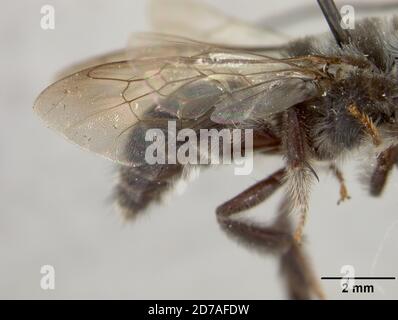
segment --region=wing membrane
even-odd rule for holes
[[[154,30],[182,36],[187,36],[196,40],[207,41],[213,43],[222,43],[226,45],[253,46],[279,46],[284,44],[290,39],[285,35],[269,28],[261,27],[255,25],[226,15],[217,9],[194,0],[150,0],[150,16]]]
[[[166,120],[177,120],[182,127],[188,127],[197,122],[203,117],[227,126],[251,119],[262,118],[285,110],[293,105],[317,94],[314,82],[317,75],[317,66],[309,66],[309,58],[290,60],[279,60],[250,52],[230,50],[206,44],[167,37],[156,45],[140,48],[149,50],[152,54],[137,57],[131,60],[107,63],[80,71],[65,78],[48,87],[39,97],[35,104],[35,111],[50,127],[60,132],[69,139],[85,148],[118,162],[130,165],[141,165],[144,159],[132,159],[130,155],[136,150],[140,139],[144,140],[143,129],[163,125]],[[142,131],[138,140],[134,137],[134,145],[130,144],[138,127]]]

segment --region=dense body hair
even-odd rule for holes
[[[366,182],[372,196],[380,196],[392,169],[398,162],[398,86],[396,61],[398,57],[398,18],[357,20],[354,30],[343,30],[340,24],[341,18],[337,8],[331,0],[318,0],[332,33],[291,41],[283,46],[260,48],[218,45],[165,34],[138,34],[126,60],[125,52],[116,52],[92,61],[84,68],[56,82],[43,91],[35,103],[35,110],[47,125],[84,148],[106,157],[120,164],[119,180],[115,190],[116,201],[127,218],[135,218],[151,205],[162,200],[167,190],[179,186],[176,182],[189,176],[189,169],[198,163],[155,162],[147,160],[146,153],[151,142],[147,140],[148,129],[160,130],[159,142],[163,148],[156,149],[156,154],[168,159],[169,152],[187,141],[176,140],[167,123],[172,122],[177,130],[190,129],[197,138],[203,128],[213,130],[252,129],[253,140],[246,149],[239,148],[239,156],[247,151],[264,155],[277,154],[282,156],[283,164],[281,168],[218,207],[216,211],[217,222],[225,233],[262,252],[272,252],[279,255],[281,267],[291,298],[306,299],[314,295],[320,298],[324,297],[317,280],[302,251],[302,237],[304,225],[309,209],[311,187],[318,177],[317,172],[320,162],[335,176],[340,185],[340,202],[350,198],[338,160],[363,148],[372,156]],[[261,224],[249,218],[235,215],[264,202],[282,186],[286,190],[275,220],[269,224]],[[225,150],[217,145],[198,149],[195,157],[208,158],[210,149],[222,156]],[[203,25],[210,13],[206,9],[198,20]],[[223,20],[222,31],[229,25],[230,19]],[[243,32],[247,37],[252,29],[246,26]]]
[[[323,298],[323,293],[302,251],[301,237],[309,208],[311,186],[318,177],[314,166],[323,161],[340,183],[340,202],[350,198],[343,175],[336,162],[362,147],[372,154],[371,168],[366,180],[371,196],[380,196],[392,169],[398,162],[398,130],[397,121],[398,83],[396,62],[398,58],[398,17],[388,19],[367,19],[357,22],[354,30],[348,30],[350,42],[341,44],[331,34],[309,37],[289,43],[278,55],[291,61],[301,72],[302,82],[284,82],[278,93],[259,95],[263,99],[252,100],[244,106],[241,102],[252,97],[238,96],[231,100],[240,102],[239,106],[230,104],[226,110],[233,116],[246,111],[251,116],[231,126],[254,128],[255,132],[254,150],[265,154],[276,153],[284,156],[285,166],[218,207],[216,211],[217,221],[226,234],[254,249],[280,254],[281,272],[285,276],[291,297],[297,299],[307,299],[314,295]],[[176,165],[146,165],[136,168],[122,167],[116,193],[117,200],[127,217],[134,217],[152,203],[161,200],[165,192],[175,185],[176,180],[184,178],[186,166]],[[268,198],[281,186],[285,186],[285,196],[279,209],[277,219],[269,226],[259,225],[249,220],[238,220],[234,215],[255,206]],[[128,157],[132,162],[144,152],[145,146],[141,142],[140,125],[131,134]],[[228,127],[228,122],[217,125],[219,118],[210,116],[214,105],[209,105],[202,124],[197,118],[193,127],[199,128]],[[307,69],[311,71],[320,71],[321,76],[310,79],[306,78],[306,58],[311,62]],[[265,115],[260,112],[263,104],[271,108],[279,105],[279,111]],[[192,92],[209,92],[203,84],[190,87]],[[239,87],[239,81],[225,80],[230,87]],[[280,71],[281,75],[291,66],[288,62]],[[285,109],[281,106],[291,101],[295,101]],[[265,86],[262,93],[273,91]],[[172,106],[179,101],[167,100]],[[250,113],[251,108],[259,112]],[[314,89],[309,83],[316,84]]]
[[[373,124],[381,129],[396,122],[397,111],[396,100],[398,96],[397,68],[396,63],[398,56],[398,39],[396,35],[398,18],[394,16],[391,20],[373,18],[359,21],[354,30],[350,30],[351,43],[340,47],[331,34],[305,38],[289,44],[285,54],[290,57],[312,55],[340,57],[345,59],[354,61],[359,67],[346,70],[341,77],[337,72],[335,83],[323,93],[322,97],[308,103],[306,108],[301,111],[304,115],[304,121],[308,130],[308,138],[312,146],[313,154],[318,160],[333,160],[358,147],[369,140],[361,122],[354,118],[347,108],[352,104],[356,106],[361,114],[366,115]]]
[[[299,124],[303,131],[306,147],[307,162],[301,165],[308,166],[312,160],[333,162],[366,144],[373,148],[372,141],[363,125],[349,110],[349,105],[355,105],[359,113],[384,135],[382,150],[393,144],[395,131],[390,128],[395,122],[397,114],[395,101],[398,97],[397,67],[395,62],[398,57],[398,37],[394,35],[398,30],[398,17],[389,20],[372,18],[359,21],[354,30],[350,30],[351,43],[340,47],[331,34],[308,37],[291,42],[286,47],[282,55],[290,58],[308,56],[337,57],[350,61],[354,66],[331,67],[327,65],[323,66],[334,78],[333,84],[323,86],[319,97],[305,102],[296,107]],[[116,189],[116,196],[121,207],[134,216],[150,203],[161,200],[161,195],[171,188],[177,180],[183,178],[182,169],[179,165],[168,165],[155,167],[145,166],[138,168],[122,168],[119,183]],[[284,142],[284,147],[276,151],[285,155],[292,148],[287,146],[287,134],[283,124],[283,117],[279,113],[270,119],[254,119],[252,125],[257,130],[271,126],[276,139]],[[302,172],[287,185],[293,197],[298,196],[298,186],[310,185],[314,178],[312,170],[306,170],[305,177]],[[138,132],[143,128],[138,125],[132,134],[130,157],[135,157],[145,150],[145,144],[138,148],[142,134]],[[195,125],[202,128],[210,128],[216,124],[207,121],[204,125],[198,121]]]

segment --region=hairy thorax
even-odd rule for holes
[[[322,82],[319,98],[308,102],[300,111],[302,121],[306,128],[308,141],[314,158],[318,160],[333,160],[366,144],[380,144],[391,137],[383,137],[388,128],[396,122],[396,111],[398,92],[396,57],[397,51],[390,48],[397,48],[396,38],[388,38],[386,30],[393,27],[380,19],[366,19],[357,25],[356,29],[351,33],[352,39],[349,45],[339,47],[331,36],[308,37],[291,43],[288,48],[286,55],[292,57],[312,55],[316,55],[336,58],[341,61],[333,65],[324,67],[330,78]]]

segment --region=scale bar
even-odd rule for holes
[[[321,277],[322,280],[341,280],[343,279],[352,280],[350,279],[355,280],[396,280],[396,277]]]

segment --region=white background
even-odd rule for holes
[[[0,11],[0,231],[0,298],[46,298],[213,299],[281,299],[285,297],[278,272],[277,260],[270,256],[260,256],[240,247],[222,234],[217,225],[214,210],[221,203],[281,166],[283,160],[272,158],[261,159],[250,177],[234,177],[232,167],[206,171],[181,196],[177,196],[167,203],[153,208],[134,224],[125,224],[114,208],[110,197],[115,180],[115,167],[112,163],[79,149],[45,127],[32,111],[34,99],[53,80],[55,73],[73,63],[97,54],[125,47],[130,32],[150,30],[147,14],[147,2],[143,0],[91,1],[17,1],[5,0]],[[344,167],[352,200],[337,207],[338,185],[331,176],[321,175],[312,195],[311,211],[305,231],[308,251],[319,276],[338,276],[342,265],[354,265],[358,276],[398,276],[398,221],[397,172],[392,175],[386,191],[381,199],[371,199],[357,180],[359,162],[354,159]],[[266,19],[289,10],[298,13],[316,12],[311,18],[305,17],[298,23],[289,26],[286,22],[299,20],[295,14],[280,22],[281,30],[295,36],[321,32],[328,29],[313,1],[292,1],[219,0],[207,1],[231,15],[249,20],[271,21],[274,28],[278,28],[278,19]],[[322,283],[328,298],[398,298],[398,282],[377,282],[376,294],[370,295],[341,294],[339,282],[330,281]],[[56,290],[44,292],[40,287],[40,266],[52,264],[56,271]],[[55,7],[56,28],[50,32],[40,29],[40,7],[49,3]],[[253,213],[262,216],[272,215],[278,196],[256,208]],[[306,11],[291,10],[304,4]]]

